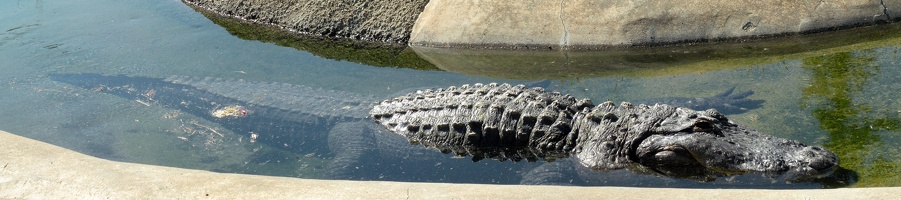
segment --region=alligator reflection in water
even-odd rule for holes
[[[318,90],[306,87],[274,83],[248,82],[236,80],[202,79],[175,76],[166,79],[120,76],[105,76],[93,74],[64,74],[50,76],[54,80],[94,90],[142,101],[148,104],[159,104],[178,109],[220,124],[236,133],[252,135],[258,141],[299,152],[335,156],[327,174],[332,178],[347,179],[457,182],[496,183],[518,183],[524,171],[546,170],[547,166],[531,170],[534,164],[520,164],[493,162],[472,163],[463,159],[448,159],[441,153],[411,145],[402,137],[385,132],[367,119],[370,103],[382,98],[363,96],[345,92]],[[718,102],[728,105],[734,101],[745,101],[747,92],[729,96],[730,90],[706,102]],[[213,112],[224,108],[230,111],[228,115],[214,116]],[[491,171],[491,176],[484,176],[485,171]]]
[[[812,78],[808,86],[802,90],[804,97],[803,106],[811,107],[813,116],[820,121],[820,127],[829,133],[830,141],[824,145],[835,152],[842,161],[841,166],[855,172],[840,171],[839,176],[856,176],[855,171],[860,177],[858,186],[862,187],[877,186],[898,186],[901,175],[901,164],[895,155],[887,155],[882,147],[886,144],[881,142],[881,136],[876,132],[885,131],[898,131],[901,126],[901,119],[897,115],[897,111],[892,110],[888,107],[868,105],[867,99],[854,99],[865,90],[871,76],[879,72],[879,66],[874,64],[873,51],[863,51],[859,52],[845,52],[803,59],[803,68],[810,71]],[[850,184],[848,183],[826,183],[830,184]],[[839,178],[839,180],[846,180],[850,178]],[[872,99],[881,99],[876,96]]]

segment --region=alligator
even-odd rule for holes
[[[427,181],[520,184],[522,176],[533,169],[546,169],[537,167],[546,163],[474,162],[464,159],[450,159],[441,152],[410,145],[407,139],[399,135],[393,134],[371,121],[369,112],[377,102],[385,98],[362,95],[348,92],[319,89],[297,85],[227,79],[174,76],[167,78],[155,78],[118,75],[111,76],[95,74],[51,74],[50,79],[91,90],[111,94],[150,105],[160,105],[180,110],[216,123],[244,137],[254,134],[258,135],[256,141],[304,154],[313,153],[333,160],[326,169],[327,177],[334,179],[411,181]],[[699,101],[694,98],[682,98],[675,102],[716,102],[708,106],[718,108],[743,101],[746,95],[735,98],[731,89],[719,95]],[[538,178],[530,178],[528,183],[548,183]],[[494,171],[490,177],[477,172]]]
[[[470,156],[475,161],[486,158],[517,161],[554,160],[573,156],[584,166],[598,172],[624,168],[638,172],[651,172],[666,176],[708,181],[724,176],[749,173],[764,174],[771,177],[783,177],[789,180],[822,177],[831,173],[838,165],[838,158],[834,153],[819,147],[806,145],[796,141],[771,136],[732,121],[714,109],[700,111],[663,104],[637,105],[626,102],[617,105],[609,101],[596,105],[587,99],[580,99],[543,89],[492,83],[467,85],[442,89],[420,91],[380,102],[370,112],[371,118],[392,132],[404,136],[409,142],[459,156]]]

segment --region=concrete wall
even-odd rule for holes
[[[652,1],[594,0],[576,0],[544,1],[536,0],[518,1],[514,4],[507,1],[475,1],[431,0],[414,26],[410,44],[415,46],[448,47],[529,48],[533,49],[586,48],[612,46],[650,45],[786,34],[873,23],[893,19],[901,6],[898,0],[886,0],[885,7],[881,0],[803,1],[765,0],[712,1],[700,0]]]

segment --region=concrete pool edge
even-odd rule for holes
[[[145,198],[160,199],[191,198],[265,199],[276,198],[333,199],[337,198],[346,199],[360,198],[373,199],[451,199],[525,198],[534,199],[584,198],[625,199],[670,199],[677,197],[699,199],[834,199],[838,197],[845,199],[890,199],[901,192],[900,187],[868,188],[851,188],[812,190],[713,189],[632,188],[624,187],[579,187],[421,183],[370,181],[352,181],[318,180],[223,173],[111,161],[90,156],[0,130],[0,141],[4,141],[4,148],[0,149],[0,198],[51,199],[98,199],[102,198],[133,199]]]

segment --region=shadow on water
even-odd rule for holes
[[[829,133],[830,141],[823,145],[837,154],[841,162],[840,166],[845,169],[836,171],[835,179],[823,180],[824,185],[830,187],[854,183],[841,183],[845,181],[859,181],[853,186],[860,187],[885,186],[898,186],[901,179],[901,161],[886,158],[885,144],[877,131],[898,131],[901,121],[896,112],[886,108],[880,108],[869,105],[865,100],[856,99],[868,85],[870,77],[880,72],[879,66],[875,64],[872,50],[854,52],[844,52],[803,59],[803,68],[809,71],[811,75],[810,85],[802,89],[803,97],[801,106],[812,108],[812,115],[820,121],[820,127]]]

